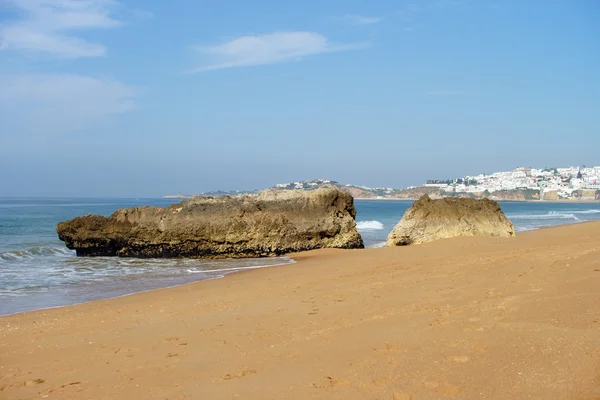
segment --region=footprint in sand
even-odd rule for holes
[[[399,352],[403,351],[403,347],[396,345],[388,343],[384,346],[372,349],[378,352],[390,353],[393,352]]]
[[[79,381],[75,381],[77,382],[72,382],[62,385],[61,386],[52,388],[44,392],[45,393],[50,393],[66,388],[70,386],[79,385],[83,382]]]
[[[45,380],[43,379],[36,379],[34,380],[28,380],[24,382],[23,381],[23,386],[30,386],[38,384],[41,384],[45,382]]]
[[[312,382],[312,386],[315,388],[320,389],[327,389],[332,388],[336,386],[342,386],[346,385],[350,382],[349,381],[345,379],[339,379],[329,376],[320,379],[314,382]]]
[[[237,378],[240,378],[249,375],[255,374],[258,372],[255,370],[245,370],[240,372],[229,374],[230,373],[227,374],[219,380],[229,380]]]

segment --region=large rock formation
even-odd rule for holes
[[[165,208],[151,207],[141,207],[117,210],[111,217],[88,215],[58,224],[57,231],[60,239],[64,241],[68,248],[76,250],[78,256],[115,256],[148,258],[153,257],[181,257],[212,258],[272,256],[292,252],[324,248],[363,248],[363,242],[356,228],[355,219],[356,214],[352,196],[337,190],[320,189],[311,192],[293,191],[265,191],[258,195],[239,197],[193,198]]]
[[[437,200],[432,200],[425,194],[410,207],[388,237],[387,246],[400,246],[432,241],[439,239],[460,236],[493,236],[510,237],[515,235],[513,224],[505,217],[497,202],[487,199],[478,200],[467,198],[445,198]]]

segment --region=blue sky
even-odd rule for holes
[[[527,166],[600,165],[600,4],[595,0],[494,0],[368,1],[346,0],[301,1],[83,0],[2,0],[0,4],[0,196],[155,196],[223,189],[255,189],[284,182],[322,177],[361,185],[403,187],[425,181]]]

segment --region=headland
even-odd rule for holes
[[[425,194],[434,199],[446,197],[457,197],[478,199],[487,198],[497,201],[533,202],[538,201],[573,202],[600,202],[600,166],[584,167],[548,168],[517,168],[513,170],[474,175],[457,178],[431,179],[420,185],[403,188],[383,187],[371,187],[362,185],[344,184],[328,179],[319,179],[278,184],[272,189],[283,190],[303,190],[310,191],[322,188],[333,188],[349,193],[356,199],[365,200],[416,200]],[[202,194],[213,196],[236,196],[257,192],[255,191],[217,191]],[[188,198],[194,196],[180,195],[165,196],[165,198]]]

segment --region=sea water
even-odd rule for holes
[[[0,198],[0,316],[23,311],[60,306],[125,295],[142,291],[188,283],[201,280],[219,278],[229,273],[247,269],[275,266],[294,262],[287,257],[226,260],[100,258],[79,258],[58,239],[55,229],[57,223],[80,215],[91,214],[109,215],[119,208],[147,205],[164,207],[180,200],[160,199],[86,199]],[[540,227],[600,219],[600,203],[540,203],[501,203],[502,209],[514,223],[517,231],[535,229]],[[367,247],[377,247],[384,245],[387,235],[413,202],[409,201],[356,201],[357,217],[357,226]]]
[[[143,259],[108,257],[86,258],[78,257],[59,240],[56,231],[56,223],[87,214],[98,214],[108,216],[118,209],[146,205],[164,207],[180,200],[160,199],[86,199],[0,198],[0,315],[45,308],[55,307],[120,296],[153,289],[179,285],[201,280],[219,278],[229,273],[238,271],[294,263],[290,258],[282,257],[251,259],[206,260],[186,259]]]

